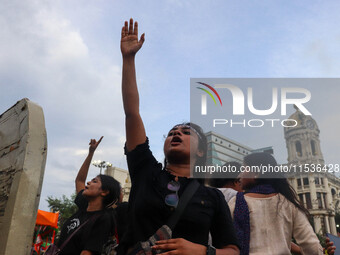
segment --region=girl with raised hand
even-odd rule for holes
[[[145,39],[144,34],[138,39],[138,24],[131,19],[129,24],[126,20],[121,33],[121,49],[123,60],[122,83],[122,92],[124,108],[126,119],[126,141],[125,152],[132,184],[129,201],[129,228],[128,233],[120,244],[120,253],[130,252],[136,243],[145,241],[164,225],[173,213],[187,186],[194,180],[190,178],[190,165],[201,164],[205,163],[207,148],[206,138],[201,128],[195,124],[187,123],[176,125],[170,130],[164,144],[165,166],[156,161],[149,148],[149,144],[139,110],[139,98],[136,80],[135,61],[135,55],[142,46]],[[163,254],[203,255],[208,254],[239,254],[237,243],[232,224],[230,212],[222,194],[215,189],[206,187],[200,183],[198,188],[188,203],[181,217],[173,230],[171,239],[159,241],[152,247],[153,253],[162,249]],[[214,247],[208,246],[208,236],[210,230]]]
[[[115,225],[111,206],[119,201],[121,196],[121,187],[119,182],[110,176],[100,174],[85,184],[92,158],[96,149],[100,143],[103,137],[97,141],[91,138],[89,145],[89,153],[81,167],[76,178],[75,183],[77,195],[75,202],[78,207],[78,211],[65,222],[62,228],[58,245],[59,249],[67,239],[71,236],[73,232],[77,231],[67,242],[63,249],[61,250],[60,255],[90,255],[101,254],[104,245],[113,233],[114,235]]]

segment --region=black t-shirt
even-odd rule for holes
[[[117,229],[117,235],[118,241],[119,243],[122,239],[124,235],[127,231],[128,223],[129,222],[128,215],[128,203],[126,202],[122,202],[117,205],[117,208],[115,208],[115,212]]]
[[[162,169],[162,164],[156,161],[149,148],[148,140],[143,144],[139,145],[133,150],[129,152],[125,151],[132,184],[129,200],[129,224],[128,235],[124,236],[122,243],[129,248],[139,241],[145,241],[152,235],[164,224],[166,224],[168,219],[174,211],[175,208],[165,205],[165,196],[174,192],[167,190],[167,184],[176,178],[168,172]],[[231,244],[238,245],[229,208],[221,192],[216,189],[200,185],[200,186],[187,205],[181,217],[173,231],[173,238],[183,238],[192,242],[204,245],[208,244],[209,231],[211,232],[213,244],[217,249]],[[180,198],[184,189],[191,180],[184,177],[179,177],[180,187],[178,194]]]
[[[71,239],[66,245],[61,252],[60,255],[75,255],[79,254],[84,250],[88,250],[95,254],[100,254],[102,250],[103,244],[108,240],[109,236],[114,228],[114,225],[110,211],[104,210],[89,212],[86,211],[88,204],[87,200],[85,198],[82,194],[83,190],[78,193],[74,203],[78,206],[78,211],[67,220],[63,225],[58,245],[59,248],[66,239],[84,222],[89,218],[96,214],[100,215],[94,220],[89,220]]]

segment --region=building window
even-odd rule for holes
[[[321,193],[319,192],[316,193],[317,196],[318,208],[321,209],[323,208],[321,196]]]
[[[315,142],[314,140],[311,140],[311,145],[312,155],[317,155],[316,151],[316,147]]]
[[[307,178],[303,178],[303,184],[304,186],[308,186],[309,184],[309,179]]]
[[[301,187],[301,179],[299,177],[297,180],[297,186],[300,187]]]
[[[333,197],[336,193],[336,190],[333,188],[332,187],[331,192],[331,193]]]
[[[321,185],[324,185],[324,182],[322,177],[320,178],[321,182]]]
[[[326,193],[322,193],[324,204],[324,208],[327,209],[328,209],[328,202],[326,197]]]
[[[315,183],[316,185],[320,185],[319,177],[315,177]]]
[[[315,217],[310,217],[309,220],[315,232],[314,218]]]
[[[299,157],[303,156],[302,155],[302,149],[301,142],[300,141],[296,141],[295,143],[296,151],[296,155]]]
[[[305,195],[306,201],[307,209],[312,209],[312,204],[311,200],[310,193],[306,193]]]
[[[326,227],[325,221],[325,217],[321,216],[321,221],[320,219],[321,223],[321,228],[323,232],[324,235],[326,233],[326,229],[325,225]]]
[[[304,204],[303,194],[299,194],[299,196],[298,194],[300,202],[303,206]]]

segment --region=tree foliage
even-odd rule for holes
[[[61,229],[61,227],[69,217],[70,217],[77,211],[77,207],[74,202],[74,200],[76,196],[76,194],[74,194],[69,198],[63,194],[61,198],[57,198],[50,196],[45,200],[48,202],[48,206],[52,212],[56,212],[59,211],[59,215],[58,228]]]

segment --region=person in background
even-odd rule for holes
[[[300,203],[295,192],[288,182],[287,179],[277,173],[264,172],[259,169],[263,166],[270,166],[274,168],[277,164],[275,158],[270,154],[261,152],[247,155],[244,159],[244,164],[245,170],[241,175],[241,184],[245,192],[240,192],[228,202],[233,216],[234,224],[241,247],[241,254],[257,255],[290,254],[291,250],[291,240],[294,237],[301,250],[301,254],[316,255],[322,254],[322,248],[308,220],[309,213]],[[258,173],[254,169],[260,170]]]
[[[113,234],[115,227],[111,206],[119,201],[121,190],[120,183],[111,176],[100,174],[85,184],[90,164],[95,151],[103,137],[102,137],[97,141],[91,138],[89,145],[89,153],[81,167],[76,178],[75,183],[77,195],[75,202],[78,207],[78,211],[65,222],[62,228],[58,246],[59,247],[67,240],[70,235],[80,227],[82,223],[86,222],[67,243],[60,253],[60,255],[92,255],[101,254],[103,246],[108,240],[109,236]]]
[[[240,178],[237,176],[240,174],[240,170],[241,164],[235,161],[231,161],[233,162],[228,162],[223,165],[226,169],[229,169],[228,173],[224,175],[228,178],[213,178],[209,179],[209,185],[213,187],[217,188],[222,192],[224,196],[226,201],[229,202],[232,197],[236,196],[237,192],[242,192],[241,184],[240,183]]]

